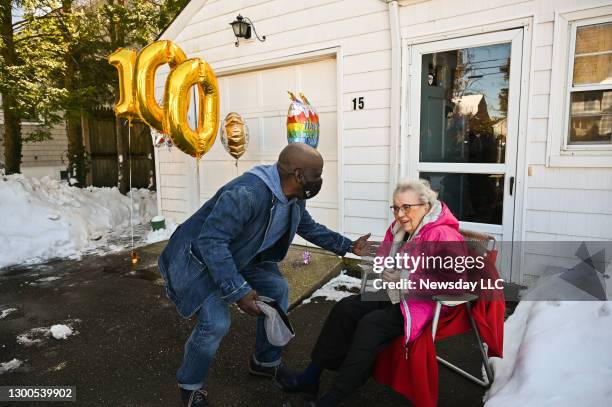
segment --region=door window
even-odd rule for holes
[[[505,163],[506,159],[507,126],[511,44],[507,43],[426,54],[422,56],[422,81],[420,151],[420,162],[475,163]]]

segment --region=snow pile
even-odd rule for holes
[[[128,228],[130,224],[130,198],[123,195],[115,188],[73,188],[64,183],[46,177],[41,179],[29,178],[19,174],[0,177],[0,216],[2,220],[0,231],[0,268],[15,264],[27,262],[32,263],[52,258],[74,256],[85,250],[95,248],[103,243],[102,237],[110,232]],[[131,191],[134,202],[134,224],[147,223],[157,213],[155,193],[145,189],[135,190]]]
[[[612,349],[610,345],[612,330],[611,302],[591,301],[522,301],[505,324],[504,359],[492,358],[495,380],[486,397],[486,407],[507,407],[511,406],[534,407],[548,406],[563,407],[612,406]]]
[[[344,272],[331,280],[312,294],[311,297],[303,301],[303,305],[311,302],[313,298],[322,297],[327,301],[339,301],[344,298],[357,293],[361,287],[361,279],[349,276]]]
[[[8,362],[4,362],[0,363],[0,374],[2,374],[8,372],[8,371],[16,369],[20,367],[22,363],[20,360],[14,358],[12,360]]]
[[[51,336],[56,339],[67,339],[69,336],[78,334],[78,332],[74,330],[74,324],[80,323],[80,319],[69,319],[67,324],[55,324],[50,327],[39,327],[33,328],[17,336],[16,340],[18,344],[28,347],[37,344],[42,344],[44,340]]]
[[[16,339],[17,343],[24,346],[31,346],[35,344],[42,343],[43,339],[50,333],[48,328],[42,327],[36,327],[38,328],[33,328],[17,336]]]
[[[56,339],[65,339],[73,333],[72,329],[66,325],[61,324],[58,324],[51,326],[49,330],[52,336]]]

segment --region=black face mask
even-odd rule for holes
[[[303,177],[304,182],[302,185],[302,199],[310,199],[317,195],[320,191],[322,186],[322,178],[317,181],[307,181],[305,177]]]

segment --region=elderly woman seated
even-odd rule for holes
[[[324,369],[337,370],[332,386],[316,403],[317,407],[337,406],[345,398],[366,382],[371,373],[378,354],[396,338],[404,335],[407,347],[420,334],[433,317],[435,308],[435,301],[407,297],[405,292],[400,293],[387,289],[389,299],[385,301],[364,301],[361,295],[355,295],[345,298],[335,305],[327,318],[311,355],[311,362],[301,374],[277,376],[276,383],[287,393],[301,393],[314,399],[317,395],[320,375]],[[394,193],[392,209],[396,219],[388,229],[382,248],[386,246],[386,254],[391,257],[409,247],[424,242],[430,246],[431,242],[448,241],[462,242],[463,238],[458,231],[459,223],[446,205],[437,199],[437,195],[425,180],[398,183]],[[385,270],[382,274],[382,280],[388,282],[399,281],[398,275],[407,275],[393,270]]]

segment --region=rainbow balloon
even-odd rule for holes
[[[288,143],[299,142],[305,143],[317,149],[319,138],[319,117],[316,109],[312,106],[304,95],[300,92],[301,100],[296,97],[292,92],[288,91],[291,101],[288,111],[287,120],[287,135]]]

